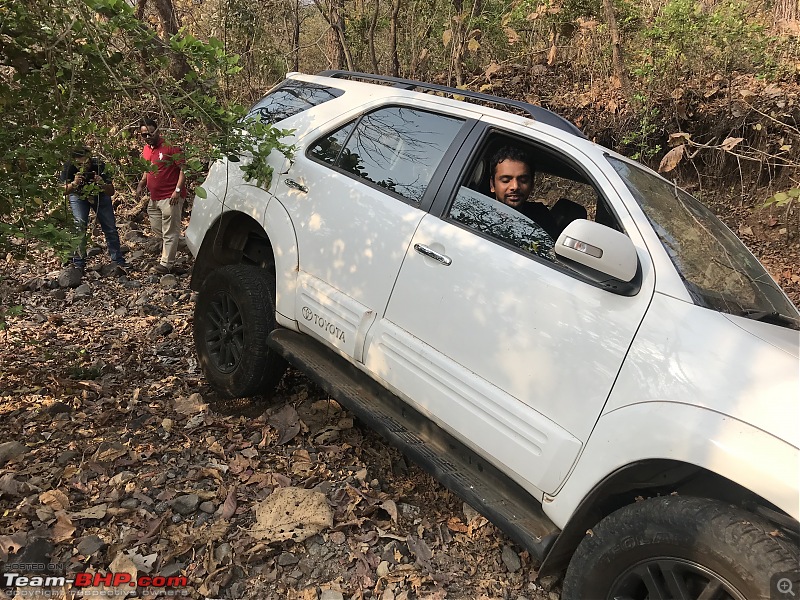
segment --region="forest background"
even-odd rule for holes
[[[726,211],[747,208],[758,212],[755,222],[742,212],[739,234],[746,238],[758,221],[782,234],[758,236],[796,243],[798,198],[800,33],[798,0],[369,0],[136,0],[135,5],[125,0],[1,0],[0,7],[0,150],[0,228],[3,243],[25,251],[28,242],[39,239],[63,250],[70,245],[67,211],[57,174],[68,151],[78,143],[88,142],[113,170],[123,205],[142,171],[135,134],[141,116],[155,117],[172,139],[186,148],[190,182],[201,182],[210,160],[254,144],[236,126],[245,109],[289,71],[315,72],[332,68],[381,73],[467,88],[541,104],[569,118],[599,143],[659,168],[714,207],[720,193]],[[255,151],[269,151],[279,143],[274,131],[261,130]]]

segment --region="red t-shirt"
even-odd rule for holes
[[[159,138],[158,145],[154,148],[147,144],[143,147],[142,157],[156,166],[156,170],[147,172],[146,177],[147,188],[153,201],[158,201],[171,197],[177,186],[181,169],[184,159],[182,149],[165,144],[164,140]],[[181,191],[180,195],[185,198],[186,192],[185,186]]]

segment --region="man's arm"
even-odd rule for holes
[[[147,181],[147,173],[145,172],[138,183],[135,193],[135,200],[139,200],[144,191],[146,187]]]
[[[184,189],[185,181],[185,177],[184,173],[181,168],[179,171],[179,175],[177,183],[176,188],[171,195],[170,200],[170,204],[174,205],[180,202]]]

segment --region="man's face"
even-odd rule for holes
[[[152,146],[156,144],[158,140],[158,133],[157,128],[142,125],[140,128],[140,134],[144,141]]]
[[[530,170],[525,163],[510,159],[498,163],[493,177],[490,182],[491,191],[496,195],[497,200],[516,208],[523,202],[526,201],[532,190],[532,178]]]

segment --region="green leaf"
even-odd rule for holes
[[[198,185],[195,189],[195,193],[197,197],[199,197],[203,199],[207,199],[207,194],[206,190],[202,187]]]

